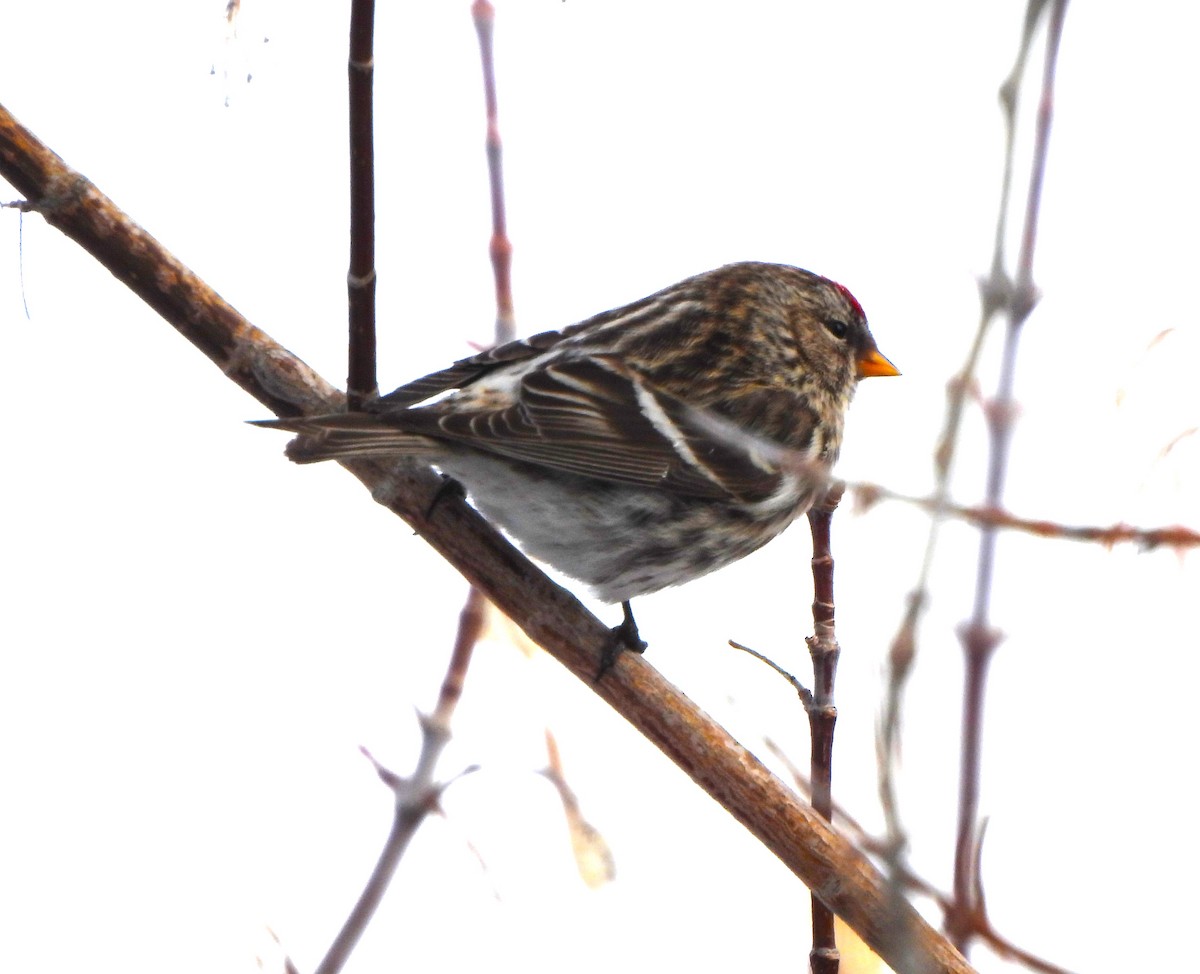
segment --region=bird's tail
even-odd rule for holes
[[[251,421],[252,425],[300,434],[286,446],[286,457],[297,463],[310,463],[332,459],[375,458],[428,455],[436,452],[436,441],[425,436],[405,432],[382,422],[378,416],[364,413],[343,413],[317,416]]]

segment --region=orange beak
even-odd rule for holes
[[[883,376],[896,376],[900,374],[897,368],[876,349],[873,348],[857,360],[857,378]]]

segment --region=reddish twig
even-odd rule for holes
[[[954,876],[954,908],[947,918],[947,931],[960,950],[968,950],[972,930],[964,917],[984,910],[981,895],[982,881],[976,867],[981,839],[978,821],[979,790],[984,701],[989,664],[1001,637],[988,618],[995,559],[996,528],[986,525],[981,528],[974,604],[970,620],[958,630],[966,658],[963,708],[960,781]],[[986,508],[1001,509],[1015,410],[1014,385],[1018,343],[1024,325],[1037,300],[1032,271],[1052,111],[1054,77],[1067,0],[1053,0],[1047,30],[1046,53],[1034,145],[1031,176],[1013,285],[1006,298],[1007,323],[997,393],[986,409],[990,446],[985,496]],[[1027,18],[1026,31],[1032,31],[1033,18]]]
[[[350,257],[347,281],[349,318],[347,396],[350,409],[356,409],[377,393],[376,360],[376,326],[375,207],[373,123],[373,63],[374,0],[353,0],[350,21],[350,49],[348,61],[349,88],[350,176]]]
[[[1145,551],[1163,547],[1183,551],[1200,546],[1200,532],[1182,525],[1176,525],[1148,528],[1120,523],[1108,525],[1070,525],[1045,519],[1027,518],[995,507],[959,505],[935,496],[921,497],[901,493],[875,484],[858,482],[847,485],[861,505],[868,506],[882,500],[891,500],[919,507],[943,518],[954,518],[983,528],[1013,530],[1042,538],[1097,543],[1109,548],[1124,543],[1133,544]]]
[[[813,809],[826,821],[832,821],[832,767],[834,734],[837,715],[834,699],[834,687],[840,648],[835,633],[834,577],[830,538],[832,517],[842,497],[844,484],[834,483],[821,501],[808,512],[813,547],[811,563],[814,587],[813,603],[814,635],[806,639],[813,665],[814,681],[811,705],[806,708],[810,725],[812,801]],[[813,894],[811,906],[813,940],[810,955],[810,968],[813,974],[837,974],[841,962],[836,942],[834,914]]]

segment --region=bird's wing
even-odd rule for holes
[[[498,368],[528,359],[544,352],[560,342],[565,337],[562,331],[549,331],[523,339],[512,341],[460,360],[446,368],[409,382],[368,405],[370,411],[378,413],[388,412],[398,407],[409,407],[453,389],[463,388],[477,381]]]
[[[382,411],[379,419],[406,431],[468,444],[475,449],[582,476],[661,489],[690,496],[737,501],[763,500],[778,489],[788,457],[800,455],[740,429],[727,419],[696,408],[656,387],[613,356],[596,355],[554,360],[522,376],[509,403],[490,410],[453,398],[421,408]]]

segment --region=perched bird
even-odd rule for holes
[[[590,586],[605,602],[622,602],[625,621],[613,631],[626,648],[643,649],[629,605],[631,598],[690,580],[744,557],[775,537],[821,497],[841,446],[844,413],[860,377],[899,374],[877,349],[861,306],[846,288],[818,275],[787,265],[746,262],[699,274],[641,300],[565,328],[498,346],[402,386],[358,412],[264,421],[257,424],[301,434],[288,445],[287,456],[299,463],[354,457],[423,456],[465,487],[479,511],[519,541],[528,553]]]

